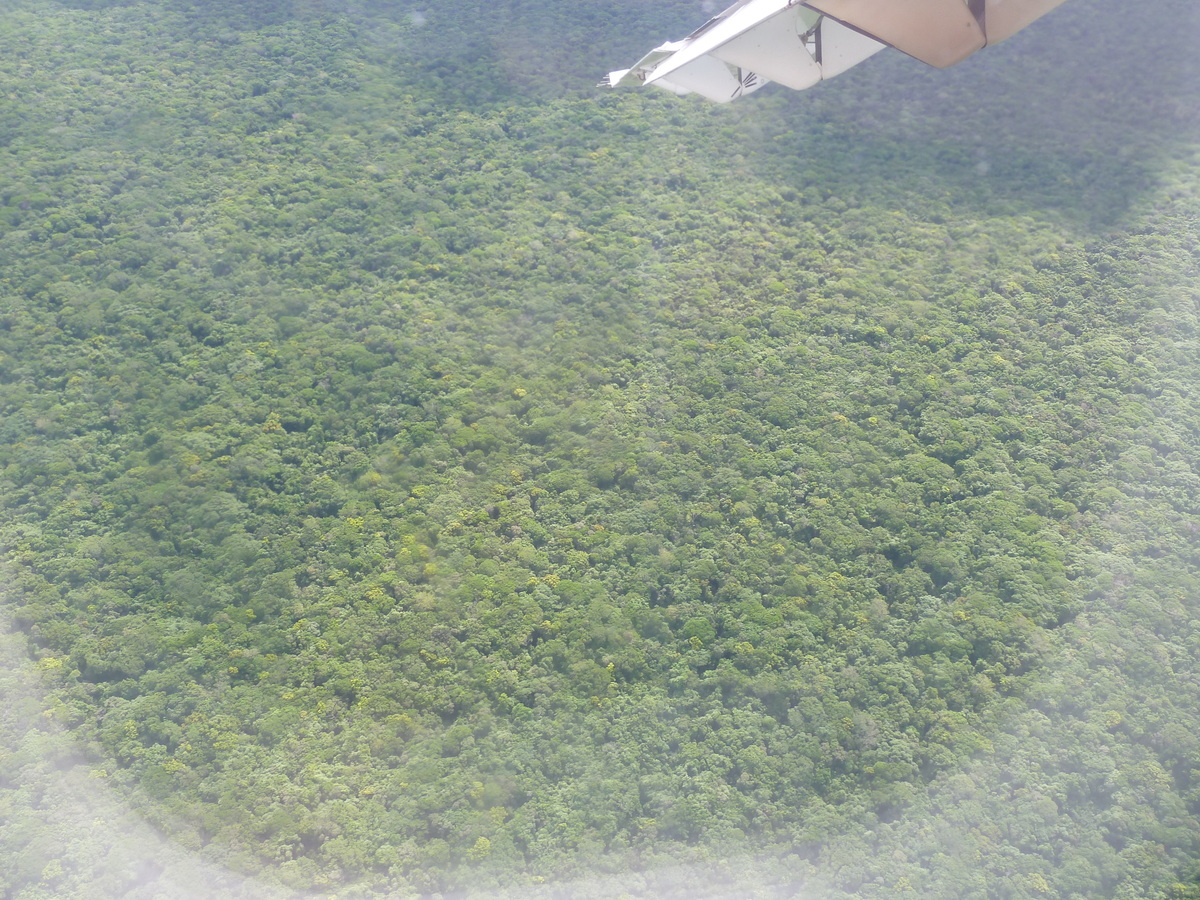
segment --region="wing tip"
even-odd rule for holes
[[[603,77],[596,87],[605,88],[613,88],[618,86],[625,77],[632,70],[628,69],[621,69],[610,72]]]

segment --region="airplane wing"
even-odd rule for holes
[[[805,89],[845,71],[889,45],[938,68],[954,65],[986,45],[1002,41],[1060,4],[1065,0],[740,0],[681,40],[661,44],[628,69],[611,72],[600,84],[609,87],[650,84],[681,94],[696,93],[715,102],[728,102],[774,81],[794,89]]]

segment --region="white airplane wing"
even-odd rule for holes
[[[653,84],[679,94],[696,93],[715,102],[728,102],[773,81],[794,89],[805,89],[855,66],[888,45],[938,68],[955,64],[988,44],[1004,40],[1065,0],[740,0],[682,40],[665,43],[642,58],[632,68],[610,72],[600,86]]]

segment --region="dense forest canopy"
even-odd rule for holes
[[[1200,13],[1168,0],[1072,2],[1017,38],[945,73],[888,54],[804,95],[770,89],[729,108],[657,93],[595,91],[598,75],[703,19],[700,3],[443,0],[437,4],[3,0],[0,27],[0,609],[5,630],[0,767],[0,882],[6,897],[187,896],[242,896],[754,896],[984,898],[1200,898],[1200,60]]]

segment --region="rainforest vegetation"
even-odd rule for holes
[[[1170,0],[1071,2],[1028,31],[948,72],[887,53],[813,92],[764,91],[729,107],[653,92],[598,92],[597,77],[704,20],[700,2],[476,0],[257,3],[208,0],[1,0],[0,34],[0,609],[36,695],[7,703],[0,756],[0,893],[9,898],[158,896],[171,860],[113,864],[111,822],[71,825],[48,801],[59,773],[78,770],[188,854],[276,889],[342,897],[523,896],[756,896],[978,898],[1200,898],[1200,78],[1198,13]]]

